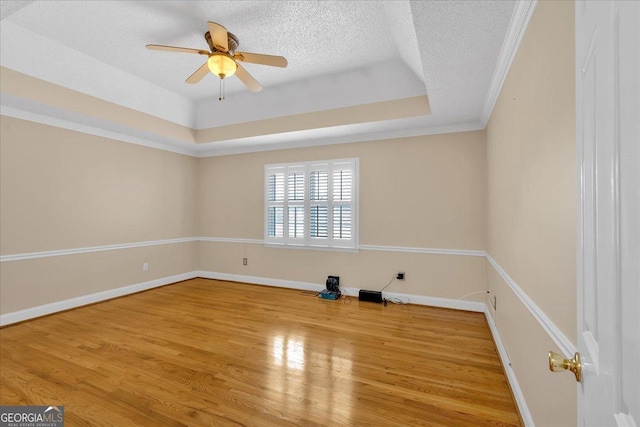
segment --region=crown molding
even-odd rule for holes
[[[173,146],[162,142],[146,139],[104,129],[58,118],[4,105],[0,105],[0,115],[65,129],[119,141],[143,146],[190,156],[194,156],[196,152],[188,147]]]
[[[6,116],[65,129],[124,142],[195,157],[211,157],[298,148],[392,139],[481,130],[485,128],[481,122],[476,122],[446,126],[401,129],[385,132],[375,132],[326,138],[306,139],[302,138],[280,143],[264,144],[256,143],[250,146],[214,148],[216,143],[193,145],[188,145],[178,142],[174,146],[155,140],[142,138],[79,123],[0,104],[0,115]]]
[[[501,50],[483,108],[481,118],[482,128],[485,128],[492,113],[509,71],[536,5],[536,0],[521,0],[516,3],[511,19]]]
[[[401,129],[387,132],[377,132],[338,136],[326,138],[302,139],[278,143],[264,144],[257,144],[253,146],[228,147],[218,148],[213,147],[216,143],[204,144],[200,144],[196,147],[197,157],[211,157],[279,150],[351,143],[375,141],[380,140],[404,138],[441,134],[483,130],[485,126],[479,122],[470,122],[472,123],[459,124],[447,126]]]

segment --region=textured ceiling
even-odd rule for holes
[[[3,66],[40,79],[192,128],[201,129],[423,95],[428,94],[432,113],[419,121],[412,119],[412,125],[422,129],[478,124],[515,5],[514,1],[119,1],[52,1],[16,2],[2,0],[2,11],[0,62]],[[203,36],[208,20],[219,22],[240,39],[240,51],[287,56],[289,67],[285,69],[249,64],[245,67],[266,88],[260,93],[249,93],[236,77],[227,79],[227,100],[218,103],[218,79],[210,74],[198,85],[188,85],[183,81],[205,61],[203,56],[146,50],[148,43],[198,48],[207,48]],[[284,136],[280,139],[319,138],[326,134],[366,134],[366,125],[359,124],[357,131],[347,127],[339,130]],[[237,144],[257,144],[261,141],[243,139],[240,134]],[[382,132],[383,122],[370,125],[371,132]]]
[[[34,4],[14,14],[9,18],[11,22],[93,58],[128,72],[190,99],[208,98],[217,94],[217,79],[211,74],[202,85],[185,85],[184,80],[203,63],[205,58],[198,55],[149,51],[144,46],[150,43],[207,49],[203,35],[207,31],[206,20],[222,23],[240,39],[240,51],[281,55],[286,55],[290,65],[286,70],[251,64],[245,66],[266,86],[273,86],[290,81],[326,74],[345,67],[345,63],[368,65],[398,57],[403,46],[396,46],[391,27],[378,24],[388,21],[382,4],[367,2],[256,2],[233,1],[223,2],[144,1],[140,2],[79,1],[48,1]],[[228,93],[244,89],[236,78],[228,82]],[[411,25],[408,21],[400,25]]]
[[[417,38],[421,41],[418,46],[423,65],[424,77],[428,84],[428,91],[433,112],[437,111],[444,117],[455,117],[456,123],[466,123],[479,120],[479,113],[482,109],[496,64],[514,8],[514,3],[506,1],[487,2],[481,1],[412,1],[411,7]]]

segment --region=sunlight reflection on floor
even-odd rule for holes
[[[268,387],[280,396],[283,407],[288,408],[287,401],[294,401],[298,404],[291,406],[299,408],[299,401],[314,402],[313,406],[305,409],[315,413],[330,415],[337,414],[347,423],[351,419],[352,371],[352,360],[348,357],[335,355],[332,347],[325,348],[317,345],[313,346],[305,340],[304,336],[286,336],[282,334],[273,337],[271,356],[274,363],[269,372]],[[341,354],[349,354],[343,348]]]

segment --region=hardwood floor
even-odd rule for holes
[[[356,301],[325,301],[299,291],[201,279],[196,279],[6,327],[0,330],[0,403],[4,405],[64,405],[67,425],[163,426],[168,425],[273,426],[448,426],[521,425],[483,314],[409,305],[381,305]]]

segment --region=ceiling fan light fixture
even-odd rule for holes
[[[235,61],[229,54],[221,52],[213,52],[209,57],[207,62],[209,70],[214,74],[219,76],[222,80],[223,78],[231,76],[235,73],[237,69],[237,65]]]

